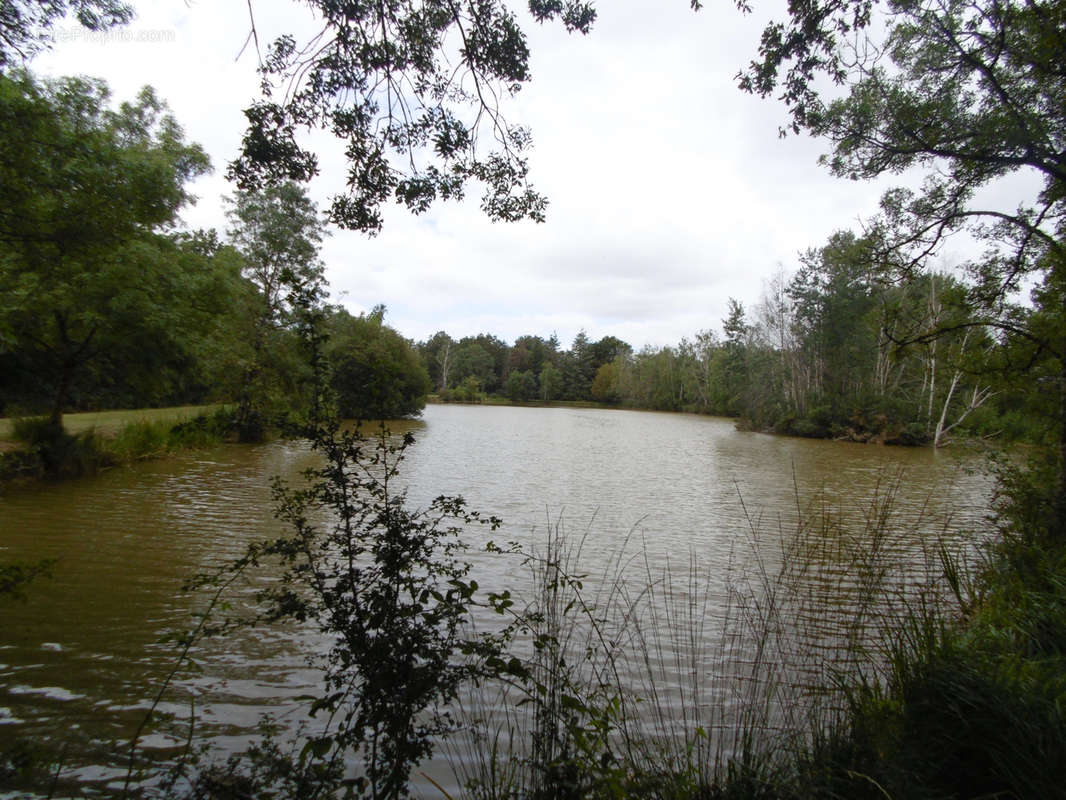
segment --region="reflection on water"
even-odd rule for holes
[[[472,508],[504,518],[505,527],[491,536],[535,546],[557,522],[575,540],[583,538],[580,569],[594,576],[614,568],[624,547],[639,555],[637,572],[646,578],[677,574],[669,593],[689,597],[691,570],[697,571],[701,599],[688,619],[712,637],[729,592],[746,578],[810,562],[818,568],[792,570],[805,599],[796,611],[796,627],[822,644],[844,634],[825,628],[826,607],[845,620],[862,611],[848,604],[849,588],[864,580],[861,555],[879,548],[897,562],[924,566],[929,542],[938,534],[978,540],[987,508],[988,479],[972,470],[980,461],[970,454],[803,440],[736,432],[729,420],[672,414],[578,409],[430,406],[421,420],[395,424],[395,432],[411,431],[417,439],[402,468],[412,504],[425,506],[437,494],[462,494]],[[175,644],[160,641],[165,632],[190,628],[190,612],[205,602],[180,591],[184,580],[238,555],[246,543],[279,530],[271,510],[269,480],[275,474],[294,480],[314,459],[300,443],[278,442],[259,447],[228,446],[111,471],[92,479],[9,492],[0,498],[0,561],[58,557],[53,579],[33,585],[30,603],[6,606],[0,619],[0,749],[18,737],[42,739],[65,748],[63,776],[72,781],[121,780],[125,769],[122,742],[132,736],[175,657]],[[212,737],[221,749],[239,747],[265,711],[292,725],[298,717],[296,698],[314,689],[316,674],[302,654],[316,648],[314,633],[281,627],[206,644],[192,654],[202,671],[182,678],[161,707],[181,723],[195,706],[198,736]],[[523,591],[527,578],[510,562],[478,555],[475,574],[482,586]],[[871,498],[893,496],[893,536],[870,543],[867,511]],[[834,541],[815,548],[807,536],[800,551],[793,540],[801,515],[831,518]],[[686,679],[664,668],[650,692]],[[147,743],[163,748],[181,743],[160,735]],[[712,666],[689,661],[684,670],[712,670]],[[891,578],[905,584],[906,571]]]

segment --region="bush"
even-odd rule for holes
[[[194,447],[209,446],[225,439],[235,432],[236,422],[234,411],[230,408],[220,408],[210,414],[200,414],[192,419],[173,425],[169,432],[169,438],[172,444],[182,447]]]
[[[829,430],[824,426],[813,420],[800,418],[793,421],[790,427],[790,432],[794,435],[809,438],[827,438],[829,434]]]
[[[904,426],[898,435],[897,442],[902,445],[909,446],[916,446],[930,443],[931,438],[925,427],[922,423],[912,422]]]
[[[442,402],[453,402],[476,403],[484,402],[485,398],[485,393],[480,390],[480,384],[476,378],[472,376],[468,376],[460,385],[451,389],[445,389],[440,392],[440,398]]]
[[[114,457],[104,449],[98,436],[92,431],[74,435],[68,434],[60,425],[56,425],[47,417],[15,419],[12,424],[13,438],[26,446],[30,454],[29,458],[23,457],[20,465],[23,475],[56,478],[76,477],[92,473],[102,467],[114,464]]]
[[[479,633],[470,625],[478,584],[467,576],[471,565],[463,560],[462,530],[480,523],[495,529],[500,521],[468,510],[462,498],[439,497],[422,510],[408,509],[403,491],[396,488],[397,468],[413,438],[409,434],[396,444],[382,428],[376,441],[368,441],[358,430],[342,431],[335,421],[306,433],[322,464],[305,472],[306,485],[295,489],[275,478],[273,489],[277,517],[289,528],[282,536],[250,545],[244,556],[197,583],[216,588],[216,595],[251,567],[270,562],[278,568],[277,580],[258,595],[260,607],[254,619],[228,620],[234,625],[254,624],[256,620],[310,622],[333,643],[315,661],[323,670],[322,695],[311,702],[310,713],[325,712],[329,722],[304,739],[300,748],[285,752],[266,743],[201,773],[194,792],[215,786],[207,796],[357,796],[399,798],[408,796],[409,774],[456,725],[448,706],[457,700],[461,686],[520,669],[502,657],[511,633]],[[365,766],[364,776],[347,780],[338,766],[358,756]]]
[[[432,382],[410,343],[391,327],[383,324],[380,315],[353,317],[345,312],[339,312],[330,320],[331,334],[325,350],[331,367],[330,384],[336,396],[339,415],[345,419],[378,420],[417,416],[424,407],[427,395],[432,388]]]

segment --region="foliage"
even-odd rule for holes
[[[950,557],[942,556],[946,576],[963,616],[950,616],[950,608],[928,601],[916,606],[894,633],[889,651],[889,670],[884,683],[861,682],[850,687],[847,723],[810,760],[811,777],[831,771],[838,786],[846,785],[848,776],[863,775],[892,796],[1052,796],[1062,791],[1066,722],[1062,704],[1066,658],[1066,553],[1045,523],[1054,518],[1055,465],[1038,461],[1029,467],[1006,467],[996,518],[1002,538],[993,543],[977,570],[967,570]],[[850,796],[863,796],[861,786],[842,791]],[[868,796],[884,796],[866,789]]]
[[[546,363],[541,370],[539,374],[539,383],[541,399],[545,401],[550,401],[560,398],[562,391],[562,376],[558,369],[550,363]]]
[[[600,366],[590,387],[590,395],[592,399],[606,403],[616,403],[620,401],[619,386],[619,364],[615,361],[611,361]]]
[[[32,563],[0,563],[0,600],[9,600],[25,601],[27,597],[24,588],[39,577],[52,577],[52,569],[57,562],[57,559],[43,559]]]
[[[536,377],[531,371],[512,370],[508,375],[504,387],[504,391],[508,398],[516,402],[535,400],[538,392],[538,385]]]
[[[410,510],[403,491],[396,489],[399,462],[414,440],[409,434],[396,443],[382,426],[375,440],[330,423],[309,430],[312,448],[323,457],[323,465],[306,471],[307,486],[293,489],[276,479],[273,490],[279,518],[289,526],[287,534],[251,545],[243,557],[202,582],[221,586],[255,566],[271,563],[281,570],[259,596],[259,619],[309,621],[333,642],[320,664],[324,671],[324,693],[312,704],[311,713],[325,712],[327,722],[310,735],[285,774],[311,784],[307,796],[342,788],[356,796],[405,797],[411,769],[432,753],[436,743],[456,725],[447,706],[465,683],[521,668],[501,658],[509,634],[476,633],[468,625],[470,612],[477,604],[478,583],[467,576],[471,565],[461,560],[463,530],[480,524],[495,530],[500,520],[468,510],[462,498],[437,497],[424,509]],[[347,756],[360,756],[365,766],[364,775],[351,780],[329,766],[343,763]],[[257,773],[257,792],[267,792],[282,775],[272,770]]]
[[[262,438],[269,418],[298,404],[296,382],[301,371],[300,358],[294,355],[299,346],[293,334],[302,317],[321,308],[325,293],[324,266],[318,258],[319,247],[325,234],[317,209],[303,188],[291,181],[257,191],[241,190],[231,202],[229,238],[243,260],[242,274],[254,291],[242,316],[243,328],[237,368],[238,432],[242,441],[256,441]]]
[[[335,310],[327,320],[328,342],[325,349],[331,372],[330,383],[335,394],[341,418],[367,420],[395,419],[419,414],[424,407],[426,395],[432,387],[430,379],[409,342],[392,328],[383,323],[383,310],[356,318],[342,310]]]
[[[445,331],[439,331],[427,341],[418,343],[416,347],[423,364],[434,385],[438,391],[447,389],[449,385],[449,374],[452,363],[453,349],[456,343]]]
[[[866,223],[876,264],[895,279],[906,281],[927,271],[929,262],[951,237],[960,237],[976,255],[963,264],[970,281],[963,315],[944,318],[927,314],[923,326],[895,333],[897,342],[929,344],[944,334],[995,329],[1003,339],[1027,340],[1034,350],[1062,354],[1061,323],[1035,326],[1061,315],[1063,308],[1045,306],[1043,315],[1021,314],[1012,302],[1026,283],[1060,284],[1066,260],[1066,177],[1062,157],[1066,134],[1063,63],[1066,58],[1061,1],[1023,2],[1012,0],[909,0],[880,4],[869,0],[819,1],[790,6],[788,21],[771,23],[764,31],[758,57],[741,76],[741,88],[765,96],[778,93],[792,114],[792,129],[825,138],[832,149],[822,160],[836,176],[867,180],[910,171],[925,173],[921,188],[895,188],[883,193],[880,215]],[[1066,382],[1061,374],[1047,383],[1058,409],[1053,414],[1060,447],[1059,507],[1066,520]],[[951,424],[942,413],[932,436],[938,442]],[[843,91],[823,92],[823,76],[843,85]],[[968,405],[975,407],[982,396],[979,388]]]
[[[7,0],[0,9],[0,70],[8,68],[13,61],[25,61],[50,44],[50,31],[56,21],[62,20],[69,14],[73,14],[79,24],[90,31],[104,31],[132,20],[135,12],[130,4],[114,0],[51,0],[44,2],[32,0]]]
[[[508,370],[530,371],[537,375],[541,373],[545,367],[553,364],[559,358],[558,343],[553,337],[547,340],[531,335],[525,335],[517,338],[510,350],[507,361]]]
[[[461,384],[453,389],[446,390],[442,390],[439,395],[441,400],[447,402],[451,401],[473,403],[481,403],[485,398],[485,394],[481,389],[481,385],[477,378],[471,375],[464,379]]]
[[[155,458],[165,454],[184,449],[209,446],[226,440],[235,428],[235,417],[232,409],[222,408],[211,414],[200,414],[193,418],[176,424],[165,421],[146,421],[127,424],[112,437],[102,440],[102,447],[119,463],[127,463],[139,460]]]
[[[101,468],[114,465],[114,459],[104,448],[99,437],[92,430],[73,435],[56,426],[49,417],[16,419],[13,424],[13,437],[25,446],[25,451],[8,454],[4,478],[46,477],[51,478],[78,477],[96,472]]]
[[[183,449],[209,446],[225,440],[234,429],[234,414],[230,409],[221,408],[210,414],[200,414],[193,418],[176,424],[166,420],[132,422],[123,426],[112,435],[104,436],[92,429],[76,434],[71,434],[54,426],[48,417],[13,419],[13,438],[25,447],[2,454],[0,458],[0,481],[34,478],[69,478],[92,474],[102,469],[139,460],[154,458]]]
[[[531,142],[529,132],[506,121],[498,104],[530,79],[526,38],[508,4],[500,0],[461,4],[440,0],[395,2],[378,6],[318,0],[309,5],[325,29],[309,43],[300,43],[291,35],[282,35],[259,54],[266,98],[252,104],[245,112],[249,125],[238,160],[230,166],[230,175],[245,190],[286,179],[307,180],[318,171],[317,157],[297,141],[296,132],[303,127],[324,127],[344,143],[349,164],[346,190],[332,199],[329,221],[342,227],[374,232],[382,226],[381,206],[391,199],[421,213],[435,201],[461,198],[470,180],[485,185],[481,208],[494,220],[543,219],[546,200],[529,185],[524,153]],[[559,18],[569,31],[588,32],[595,17],[591,4],[582,0],[529,0],[529,11],[538,22]],[[253,17],[250,37],[259,45]],[[486,149],[485,138],[497,149]]]
[[[612,335],[595,342],[581,332],[567,352],[536,336],[520,336],[509,349],[505,372],[494,371],[482,343],[494,337],[469,337],[457,343],[442,331],[418,348],[427,367],[446,365],[450,383],[457,375],[476,380],[482,389],[496,385],[511,400],[586,400],[651,409],[719,414],[738,417],[742,426],[792,435],[905,445],[945,445],[958,435],[1023,438],[1038,427],[1022,421],[1021,408],[1034,407],[1022,384],[1011,388],[999,361],[1028,362],[1055,373],[1054,353],[1025,339],[996,339],[984,328],[970,326],[966,284],[946,273],[917,276],[902,285],[890,280],[876,260],[874,240],[845,231],[834,233],[825,245],[802,254],[800,269],[791,276],[782,271],[765,290],[752,315],[732,298],[723,324],[724,338],[705,330],[673,347],[633,349]],[[935,336],[913,338],[914,331],[951,327]],[[1050,331],[1054,316],[1030,319],[1034,331],[1038,323]],[[1041,308],[1054,307],[1053,295],[1041,295]],[[441,391],[441,399],[460,399],[461,391]]]
[[[462,384],[468,377],[476,379],[481,389],[487,392],[496,392],[503,384],[509,349],[505,343],[494,336],[487,334],[464,337],[456,343],[450,354],[449,387],[454,387]]]
[[[136,333],[137,337],[110,336],[93,339],[103,345],[79,370],[70,391],[65,410],[142,408],[197,404],[228,393],[227,371],[232,371],[231,355],[239,348],[234,323],[247,291],[232,250],[224,248],[212,253],[201,253],[194,239],[201,234],[145,237],[117,254],[126,262],[122,268],[147,275],[157,273],[152,281],[145,281],[138,296],[130,296],[124,307],[109,309],[109,324],[116,329]],[[0,353],[0,368],[7,378],[0,387],[0,407],[9,414],[37,413],[52,409],[59,378],[48,367],[52,362],[49,352],[24,339]]]
[[[0,225],[0,340],[12,348],[33,352],[34,370],[54,386],[50,417],[57,428],[79,371],[104,352],[117,352],[126,342],[172,333],[178,328],[168,316],[183,280],[159,265],[156,252],[170,246],[154,232],[171,221],[188,198],[184,183],[207,170],[208,162],[199,146],[185,144],[181,130],[149,87],[142,91],[135,102],[123,104],[117,112],[108,108],[108,91],[101,82],[78,78],[39,82],[24,72],[0,76],[0,136],[6,144],[0,157],[0,187],[6,210]]]

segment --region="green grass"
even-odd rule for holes
[[[165,422],[176,423],[186,421],[201,414],[210,414],[223,406],[217,404],[210,405],[186,406],[150,409],[116,410],[65,414],[63,418],[64,428],[68,433],[77,434],[92,430],[105,437],[116,434],[120,429],[132,423],[155,422]],[[11,439],[13,430],[13,418],[0,418],[0,439]]]
[[[0,481],[19,481],[78,477],[121,464],[158,457],[185,449],[210,446],[229,438],[233,431],[233,412],[227,406],[208,406],[108,412],[66,416],[63,429],[54,428],[46,417],[27,417],[5,420],[6,439],[0,438]]]

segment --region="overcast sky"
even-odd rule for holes
[[[323,249],[333,299],[357,313],[384,302],[388,323],[417,341],[443,329],[456,337],[487,331],[510,342],[522,334],[557,335],[565,347],[582,328],[592,339],[615,335],[636,347],[670,345],[705,328],[719,329],[730,296],[750,307],[759,299],[764,280],[780,268],[795,270],[798,252],[822,244],[834,230],[852,227],[875,211],[883,185],[834,180],[816,162],[825,145],[804,137],[778,138],[786,116],[783,105],[746,96],[736,88],[734,74],[755,54],[763,17],[744,17],[726,0],[715,0],[698,13],[690,12],[688,0],[600,0],[598,20],[590,37],[570,36],[559,25],[529,26],[533,81],[505,109],[509,119],[531,127],[535,146],[530,156],[532,181],[550,200],[547,223],[490,224],[479,211],[477,186],[465,203],[442,205],[417,218],[400,208],[390,208],[377,238],[335,230]],[[224,179],[225,165],[236,155],[243,129],[242,110],[257,93],[256,56],[250,48],[238,59],[250,26],[244,1],[172,0],[140,4],[138,20],[116,36],[95,37],[70,24],[59,26],[54,49],[31,64],[42,75],[85,74],[106,78],[118,102],[150,83],[168,103],[190,139],[209,152],[216,171],[192,186],[199,202],[182,213],[187,226],[226,228],[222,197],[233,192]],[[295,1],[254,3],[260,34],[307,29],[307,11]],[[342,160],[327,151],[311,194],[323,205],[342,173]]]

